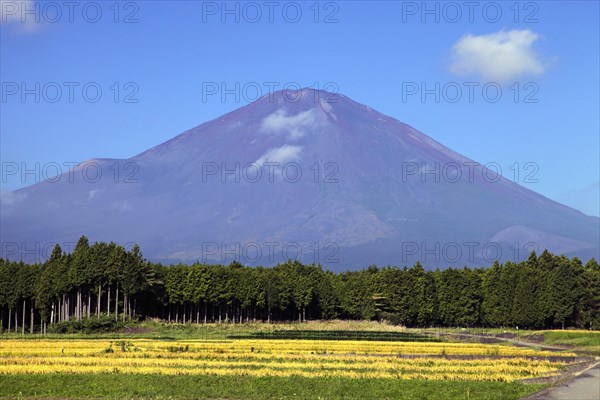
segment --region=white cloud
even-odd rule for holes
[[[492,34],[476,36],[470,34],[462,37],[454,45],[452,49],[452,62],[449,68],[450,72],[457,75],[478,75],[486,81],[508,82],[524,75],[538,75],[543,73],[545,69],[538,55],[534,52],[532,45],[539,39],[539,35],[529,30],[515,30],[507,31],[503,30]]]
[[[0,193],[0,202],[4,205],[8,205],[8,206],[17,204],[21,202],[27,198],[27,194],[26,193],[22,193],[10,191],[3,191],[1,192]]]
[[[88,194],[90,200],[95,198],[97,194],[101,192],[101,190],[99,189],[92,189],[94,190],[90,190]]]
[[[292,161],[297,160],[303,148],[302,146],[284,145],[282,147],[269,149],[266,153],[257,160],[256,159],[256,164],[262,166],[265,162],[269,162],[284,163]]]
[[[229,125],[229,129],[234,130],[235,130],[242,127],[243,125],[244,124],[240,121],[235,121]]]
[[[280,109],[264,118],[261,125],[261,129],[265,132],[272,133],[281,133],[288,134],[290,139],[297,139],[303,137],[306,133],[306,131],[317,126],[317,114],[314,109],[301,112],[293,116],[287,116],[287,113],[285,109]]]
[[[38,31],[42,24],[42,19],[39,15],[40,11],[40,4],[33,0],[0,0],[0,26],[10,25],[14,27],[14,32],[19,33],[32,33]],[[40,22],[36,22],[36,18],[39,18]]]

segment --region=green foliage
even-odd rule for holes
[[[105,315],[104,315],[99,318],[94,317],[83,319],[79,321],[73,320],[60,322],[53,324],[48,327],[48,333],[70,334],[81,333],[87,334],[96,333],[107,333],[116,332],[122,329],[124,325],[122,322],[118,322],[111,318]]]
[[[305,265],[297,261],[289,261],[270,268],[250,268],[233,261],[230,265],[182,264],[168,266],[146,262],[138,246],[128,250],[114,243],[91,243],[82,235],[72,254],[64,253],[58,244],[45,264],[30,265],[0,259],[0,312],[3,331],[11,325],[11,332],[47,329],[48,333],[113,332],[119,329],[121,323],[139,318],[156,318],[176,323],[225,322],[234,324],[252,321],[308,321],[314,319],[343,319],[384,320],[393,324],[414,327],[440,326],[550,328],[574,327],[600,330],[600,266],[593,258],[584,265],[578,258],[571,259],[544,251],[538,256],[533,251],[527,260],[519,263],[494,263],[489,269],[469,268],[428,271],[418,262],[409,268],[371,266],[364,270],[335,273],[323,270],[320,265]]]

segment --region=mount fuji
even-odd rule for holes
[[[339,94],[309,89],[273,92],[246,106],[198,126],[129,159],[94,159],[83,162],[67,173],[3,195],[0,203],[2,247],[0,257],[28,261],[49,256],[55,242],[67,250],[84,234],[92,241],[113,241],[123,244],[138,243],[147,258],[154,261],[228,263],[235,259],[246,265],[270,265],[289,259],[319,263],[332,270],[381,265],[411,265],[418,259],[427,267],[489,265],[494,259],[521,260],[532,250],[545,250],[586,259],[600,256],[600,219],[586,215],[523,187],[448,148],[410,126]]]

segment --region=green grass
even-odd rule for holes
[[[0,375],[0,397],[19,398],[131,398],[150,398],[155,399],[176,398],[225,399],[389,399],[439,400],[466,399],[504,400],[517,399],[541,389],[543,385],[525,385],[516,383],[436,381],[373,379],[315,378],[297,378],[291,379],[271,377],[260,378],[242,377],[139,375],[110,374],[80,375],[51,374],[47,375]]]
[[[593,349],[600,351],[600,331],[568,331],[570,330],[562,331],[553,330],[555,331],[550,331],[538,332],[544,334],[544,343],[551,345],[566,345]]]

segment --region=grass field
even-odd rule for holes
[[[360,400],[371,399],[442,400],[465,399],[506,400],[518,399],[541,388],[541,385],[524,385],[516,383],[494,382],[425,381],[413,380],[325,378],[306,378],[298,377],[293,379],[274,377],[255,378],[251,377],[183,376],[105,374],[85,375],[73,375],[57,374],[53,375],[0,375],[0,397],[73,398],[158,398],[235,399],[352,399]]]
[[[491,344],[448,342],[432,342],[430,336],[421,336],[422,332],[374,322],[314,322],[302,324],[225,324],[193,325],[161,324],[154,320],[130,326],[120,333],[93,335],[4,335],[0,336],[0,397],[19,398],[207,398],[222,399],[517,399],[539,390],[542,384],[522,384],[520,380],[555,376],[575,361],[575,354],[569,352],[553,353],[505,344]],[[556,340],[573,340],[563,336]],[[342,340],[333,340],[337,334]]]
[[[596,351],[600,353],[600,331],[568,330],[554,330],[552,331],[547,331],[541,332],[544,336],[544,343],[551,345],[560,345],[573,346],[590,350]]]

